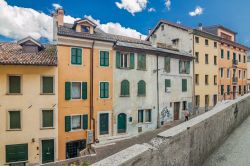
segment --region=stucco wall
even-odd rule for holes
[[[250,103],[250,95],[246,95],[235,100],[216,107],[212,110],[189,121],[172,128],[161,133],[155,138],[148,143],[141,145],[135,145],[96,163],[92,166],[99,166],[103,165],[108,166],[120,165],[129,166],[140,166],[145,165],[149,166],[156,165],[190,166],[197,165],[201,165],[208,156],[228,137],[230,133],[248,117],[250,113],[248,106]]]
[[[55,139],[55,159],[56,161],[58,152],[57,139],[57,121],[58,123],[57,114],[57,67],[28,66],[19,66],[1,65],[0,68],[0,113],[0,165],[2,166],[6,163],[5,152],[5,145],[17,144],[21,144],[28,143],[28,160],[30,164],[39,163],[41,162],[41,139]],[[21,95],[7,95],[7,75],[10,74],[21,75],[22,77],[21,85],[22,93]],[[7,115],[10,110],[21,110],[21,131],[8,131],[7,122]],[[54,76],[55,80],[54,84],[55,86],[55,95],[40,95],[41,89],[41,76]],[[41,129],[41,119],[42,121],[41,113],[42,109],[54,109],[54,129]],[[31,140],[34,139],[34,142]]]

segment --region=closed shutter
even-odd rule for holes
[[[84,129],[88,129],[88,115],[82,115],[82,128]]]
[[[130,53],[130,69],[134,69],[134,53]]]
[[[77,49],[77,64],[80,65],[82,64],[82,49],[78,48]]]
[[[146,55],[144,53],[142,56],[142,69],[145,70],[146,70]]]
[[[6,145],[6,163],[15,162],[23,161],[27,161],[28,159],[28,144],[17,144],[13,145]]]
[[[77,62],[77,52],[76,48],[71,48],[71,64],[76,64]]]
[[[19,76],[9,76],[9,93],[21,93],[21,77]]]
[[[42,111],[43,117],[42,116],[43,119],[42,127],[53,127],[53,110],[44,110]]]
[[[82,82],[82,99],[87,99],[87,82]]]
[[[65,116],[65,132],[67,132],[71,131],[71,117],[69,116]]]
[[[170,88],[171,86],[171,80],[167,79],[165,81],[165,87]]]
[[[21,127],[21,118],[20,111],[11,111],[9,112],[10,122],[10,129],[20,129]]]
[[[186,92],[187,90],[187,80],[186,79],[182,79],[182,92]]]
[[[189,61],[187,62],[186,63],[186,71],[187,73],[185,74],[190,74],[190,61]]]
[[[65,82],[65,100],[70,100],[71,98],[71,82]]]
[[[142,80],[138,82],[138,96],[145,96],[146,94],[146,85],[144,81]]]
[[[53,88],[54,80],[53,82],[53,77],[42,77],[43,87],[43,92],[41,93],[53,93],[54,92]]]
[[[121,55],[119,51],[116,51],[116,67],[119,68],[121,67]]]
[[[225,50],[221,49],[221,58],[224,58],[224,51]]]
[[[107,50],[105,53],[105,61],[104,62],[105,66],[109,66],[109,52]]]
[[[121,83],[121,96],[129,96],[129,90],[130,92],[129,87],[129,81],[127,80],[123,80]]]

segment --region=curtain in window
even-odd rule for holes
[[[77,116],[72,116],[72,129],[81,129],[81,116],[79,115]]]
[[[72,82],[72,98],[75,99],[80,99],[81,97],[81,83],[79,82],[80,83],[74,82]]]

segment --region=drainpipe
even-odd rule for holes
[[[157,75],[157,128],[160,128],[161,124],[160,123],[160,117],[159,113],[160,115],[159,101],[159,72],[158,59],[159,55],[158,54],[156,55],[157,59],[157,71],[156,69]]]
[[[94,131],[93,134],[93,138],[94,142],[96,140],[95,125],[94,111],[93,104],[93,77],[94,79],[93,74],[93,68],[94,64],[93,63],[94,49],[95,41],[93,41],[91,49],[90,60],[90,116],[91,120],[90,121],[90,125],[91,129],[95,130]],[[93,125],[93,129],[92,126],[92,124]],[[93,121],[93,124],[92,123]]]
[[[194,43],[194,34],[192,35],[193,37],[193,45],[192,43],[193,47],[193,57],[194,57],[192,61],[193,61],[193,79],[192,77],[193,83],[193,91],[192,89],[193,96],[192,94],[193,98],[192,96],[193,100],[192,98],[193,103],[192,104],[193,110],[193,114],[196,114],[195,101],[195,58],[194,60],[195,56]]]

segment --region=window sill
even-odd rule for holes
[[[142,71],[147,71],[147,69],[138,69],[137,67],[137,70]]]
[[[40,95],[55,95],[55,93],[40,93]]]
[[[40,130],[51,130],[55,129],[55,127],[41,127]]]
[[[5,131],[22,131],[22,129],[8,129]]]
[[[137,97],[146,97],[146,95],[137,95]]]
[[[120,95],[120,97],[130,97],[130,95]]]
[[[120,67],[116,69],[127,70],[131,70],[135,68],[124,68]]]
[[[24,95],[21,93],[6,93],[6,95]]]
[[[15,164],[24,163],[28,163],[30,161],[26,160],[25,161],[21,161],[13,162],[8,162],[3,165],[6,165]]]

